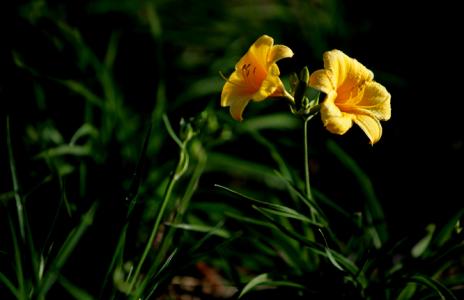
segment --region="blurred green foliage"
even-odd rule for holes
[[[336,42],[347,46],[352,29],[344,12],[347,6],[340,1],[167,1],[55,1],[35,0],[14,4],[7,19],[12,29],[4,55],[6,76],[2,76],[0,219],[0,299],[177,299],[182,293],[206,299],[261,299],[272,296],[295,298],[338,299],[457,299],[462,293],[462,210],[448,221],[427,226],[413,236],[391,235],[374,183],[361,166],[326,133],[319,122],[312,120],[309,127],[310,163],[314,198],[304,194],[303,121],[290,114],[286,104],[268,101],[248,106],[244,123],[236,123],[218,103],[223,82],[218,72],[229,74],[240,57],[257,37],[265,33],[296,51],[294,60],[278,62],[284,77],[308,64],[310,71],[321,66],[320,55]],[[402,79],[386,72],[380,75],[394,85]],[[360,141],[353,135],[348,137],[352,143]]]

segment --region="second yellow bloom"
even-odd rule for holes
[[[324,69],[314,72],[310,78],[310,85],[326,94],[326,98],[321,104],[321,117],[325,127],[331,132],[337,134],[343,134],[351,127],[353,122],[357,124],[369,138],[371,144],[376,143],[380,138],[382,134],[382,128],[379,120],[388,120],[391,116],[390,95],[385,87],[373,80],[373,73],[356,60],[349,57],[339,50],[334,50],[323,53]]]

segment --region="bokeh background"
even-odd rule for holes
[[[343,137],[332,136],[355,158],[372,178],[392,225],[402,231],[405,226],[421,225],[437,218],[445,218],[462,204],[463,152],[463,102],[461,90],[462,47],[460,42],[462,19],[454,2],[431,3],[394,1],[220,1],[213,2],[179,1],[99,1],[19,1],[9,9],[2,9],[1,96],[2,130],[5,116],[10,115],[13,123],[32,124],[49,118],[67,135],[74,131],[82,120],[77,115],[83,104],[78,97],[42,78],[35,77],[15,64],[12,53],[18,54],[28,66],[40,71],[42,77],[93,81],[85,59],[78,58],[71,47],[56,38],[58,23],[78,31],[87,45],[99,57],[103,57],[111,37],[116,36],[118,49],[114,65],[115,78],[126,104],[131,107],[140,119],[147,119],[147,114],[156,104],[156,87],[161,75],[167,86],[168,113],[185,117],[194,115],[210,104],[219,110],[228,111],[219,107],[220,90],[223,83],[218,72],[230,73],[237,58],[244,53],[251,43],[263,33],[274,37],[275,41],[290,46],[295,52],[294,60],[282,62],[282,73],[297,72],[305,65],[311,70],[322,68],[322,52],[336,48],[359,60],[374,71],[376,79],[387,87],[392,95],[392,120],[383,123],[385,136],[373,147],[368,147],[360,130],[355,128]],[[155,5],[160,24],[152,25],[146,9],[146,5]],[[33,92],[37,81],[47,89],[41,104]],[[317,128],[310,139],[326,139],[328,134]],[[160,41],[153,39],[153,27],[160,25]],[[337,176],[335,172],[320,180],[330,188],[330,177]],[[253,117],[254,111],[247,111],[247,118]],[[1,162],[4,170],[6,161],[3,155]],[[314,122],[313,127],[321,127]]]
[[[129,177],[135,165],[153,111],[165,111],[177,129],[180,118],[194,117],[207,108],[216,110],[221,123],[232,124],[227,109],[219,106],[221,88],[224,82],[219,73],[230,74],[236,61],[261,34],[271,35],[277,44],[284,44],[293,49],[295,56],[278,64],[284,77],[307,66],[311,72],[322,67],[322,52],[338,48],[374,71],[376,80],[386,86],[392,96],[392,119],[383,123],[383,138],[371,147],[361,130],[355,127],[342,137],[327,133],[317,117],[310,125],[310,149],[312,184],[347,207],[360,210],[360,192],[355,181],[327,149],[326,142],[333,139],[355,160],[369,176],[385,211],[388,226],[394,236],[403,237],[424,229],[428,223],[444,223],[463,205],[464,131],[462,80],[462,17],[457,3],[450,1],[343,1],[339,0],[185,1],[108,1],[58,1],[36,0],[11,3],[1,9],[0,80],[0,175],[0,193],[11,191],[6,142],[6,115],[9,117],[20,181],[27,190],[32,190],[47,168],[35,156],[58,138],[52,128],[58,130],[62,139],[69,140],[86,118],[101,120],[100,126],[111,123],[105,149],[114,149],[99,156],[105,163],[89,176],[99,183],[89,194],[106,199],[108,207],[116,208],[115,214],[121,214],[124,206],[109,202],[118,198],[128,186],[113,184]],[[290,122],[287,129],[263,132],[277,146],[290,165],[297,169],[302,166],[301,135],[297,125]],[[218,149],[250,161],[271,164],[269,159],[245,137]],[[89,116],[87,104],[93,96],[107,97],[116,90],[113,100],[118,108],[113,124],[104,117]],[[172,159],[174,146],[161,128],[154,128],[153,144],[167,144],[148,160],[147,169],[161,168],[162,162]],[[289,111],[285,104],[272,101],[248,105],[243,125],[262,115]],[[207,197],[221,178],[217,169],[201,179],[202,197]],[[112,81],[104,81],[108,74],[95,67],[100,64],[110,66]],[[34,202],[33,206],[39,211],[47,206]],[[111,229],[111,225],[102,226],[102,231]],[[112,222],[118,217],[105,216]],[[43,202],[50,204],[43,192]],[[90,202],[90,196],[79,201]],[[68,195],[76,201],[80,196]]]

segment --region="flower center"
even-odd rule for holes
[[[240,70],[243,79],[245,83],[246,89],[249,93],[253,93],[257,92],[260,88],[264,79],[266,78],[267,74],[266,70],[259,64],[255,57],[249,55],[248,59],[244,63],[241,67]]]

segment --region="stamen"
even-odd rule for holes
[[[245,75],[243,76],[248,77],[250,73],[249,67],[250,69],[251,65],[252,64],[244,64],[242,67],[242,75]]]
[[[219,71],[220,77],[227,82],[238,87],[242,88],[246,88],[246,85],[240,84],[236,82],[231,81],[231,80],[226,77],[225,76],[222,72],[223,71]]]

